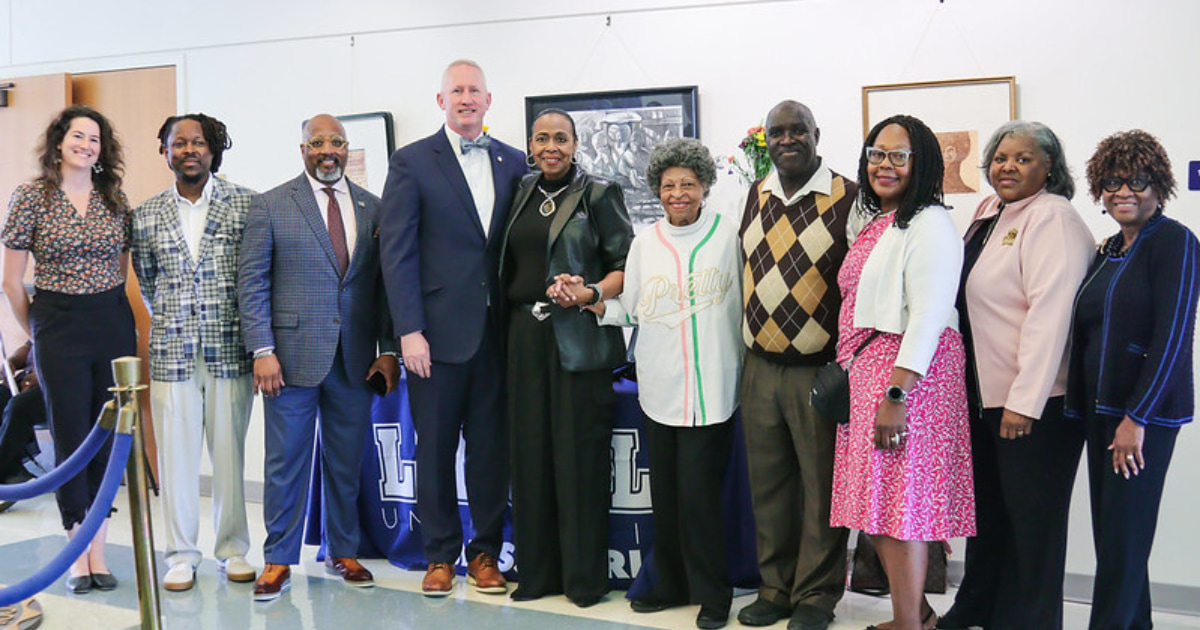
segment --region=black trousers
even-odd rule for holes
[[[527,308],[516,307],[511,313],[508,341],[508,370],[514,534],[521,595],[538,596],[562,592],[573,601],[596,599],[608,592],[608,517],[611,500],[610,486],[612,423],[615,400],[610,369],[570,373],[562,368],[551,320],[536,321]]]
[[[457,494],[456,456],[461,436],[465,444],[465,482],[471,519],[475,535],[465,548],[468,561],[483,552],[498,558],[503,540],[503,516],[507,505],[508,471],[504,409],[503,363],[501,355],[498,325],[489,317],[486,331],[476,354],[465,363],[456,364],[433,361],[430,379],[421,379],[410,372],[407,379],[411,411],[417,436],[417,508],[420,515],[425,556],[428,562],[456,562],[463,548],[463,532]]]
[[[0,426],[0,482],[7,478],[18,474],[23,470],[22,465],[24,459],[39,452],[36,441],[35,426],[46,422],[45,405],[42,391],[39,385],[35,385],[8,400],[3,412],[3,422]]]
[[[1152,626],[1148,562],[1154,538],[1165,480],[1179,429],[1146,425],[1142,450],[1145,466],[1139,474],[1126,479],[1113,471],[1112,453],[1108,450],[1121,419],[1108,417],[1094,417],[1087,420],[1087,452],[1093,535],[1097,561],[1089,630],[1150,630]]]
[[[1003,409],[984,409],[982,419],[972,419],[971,432],[976,501],[977,535],[967,540],[964,577],[954,605],[958,615],[990,630],[1023,629],[1062,630],[1063,586],[1070,500],[1084,439],[1083,423],[1062,419],[1063,397],[1051,398],[1028,436],[1011,441],[998,437]]]
[[[732,420],[702,427],[668,427],[645,417],[644,424],[648,443],[655,535],[653,552],[657,575],[656,596],[666,601],[686,601],[696,604],[730,607],[732,596],[721,500],[722,485],[730,459],[734,433]]]
[[[74,295],[38,290],[30,309],[37,374],[44,394],[46,411],[54,441],[56,463],[61,463],[75,451],[88,435],[104,404],[112,395],[107,389],[113,385],[111,361],[118,357],[136,355],[136,330],[133,316],[123,285],[100,293],[83,295]],[[111,439],[80,474],[59,488],[56,495],[64,529],[69,529],[84,519],[99,489],[108,460]]]

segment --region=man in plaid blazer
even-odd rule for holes
[[[239,295],[246,348],[254,353],[254,385],[263,392],[266,432],[264,507],[267,535],[264,547],[265,567],[253,590],[256,601],[273,600],[290,586],[290,565],[299,562],[304,512],[312,463],[314,428],[319,414],[320,447],[326,570],[350,586],[373,586],[373,575],[355,559],[359,544],[358,497],[361,459],[369,433],[373,395],[367,380],[377,376],[381,393],[388,393],[398,385],[399,369],[379,264],[378,198],[343,176],[350,150],[343,125],[331,115],[317,115],[304,124],[301,148],[306,172],[255,198],[248,216],[239,268]]]
[[[250,358],[242,338],[236,291],[238,254],[253,191],[215,177],[230,141],[223,123],[202,113],[169,117],[159,131],[160,151],[177,178],[174,185],[134,209],[132,259],[144,299],[152,315],[150,339],[151,403],[156,434],[166,536],[165,556],[169,567],[163,583],[166,589],[176,591],[190,589],[201,554],[197,547],[201,446],[207,441],[213,469],[212,490],[216,541],[214,553],[229,581],[247,582],[255,579],[255,570],[244,560],[250,544],[243,490],[244,443],[253,400]]]

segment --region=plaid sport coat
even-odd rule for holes
[[[151,314],[149,352],[152,380],[177,383],[191,378],[195,368],[197,352],[202,352],[207,369],[218,378],[236,377],[251,372],[252,363],[243,341],[237,297],[238,260],[246,218],[254,191],[212,176],[212,192],[205,229],[200,242],[198,260],[193,260],[183,232],[173,189],[168,189],[146,201],[133,211],[132,260],[144,300]]]

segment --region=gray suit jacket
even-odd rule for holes
[[[182,229],[173,186],[141,204],[133,212],[132,260],[144,300],[152,316],[149,346],[152,379],[169,383],[190,379],[195,369],[197,352],[201,352],[208,370],[218,378],[236,377],[250,372],[251,362],[242,338],[236,290],[238,257],[247,214],[254,191],[212,176],[212,196],[197,259],[193,260]]]
[[[273,345],[283,370],[286,385],[310,387],[321,383],[331,367],[339,342],[349,379],[363,379],[378,351],[395,351],[396,344],[387,310],[379,264],[378,231],[379,198],[350,182],[349,186],[357,224],[356,245],[344,278],[339,276],[331,238],[322,216],[325,210],[318,204],[305,174],[253,198],[248,216],[240,259],[238,290],[246,349],[250,352]]]

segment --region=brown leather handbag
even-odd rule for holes
[[[888,579],[869,535],[859,531],[850,569],[849,591],[875,596],[884,596],[890,593]],[[938,594],[945,593],[947,588],[947,555],[946,542],[928,542],[929,557],[924,592]]]

